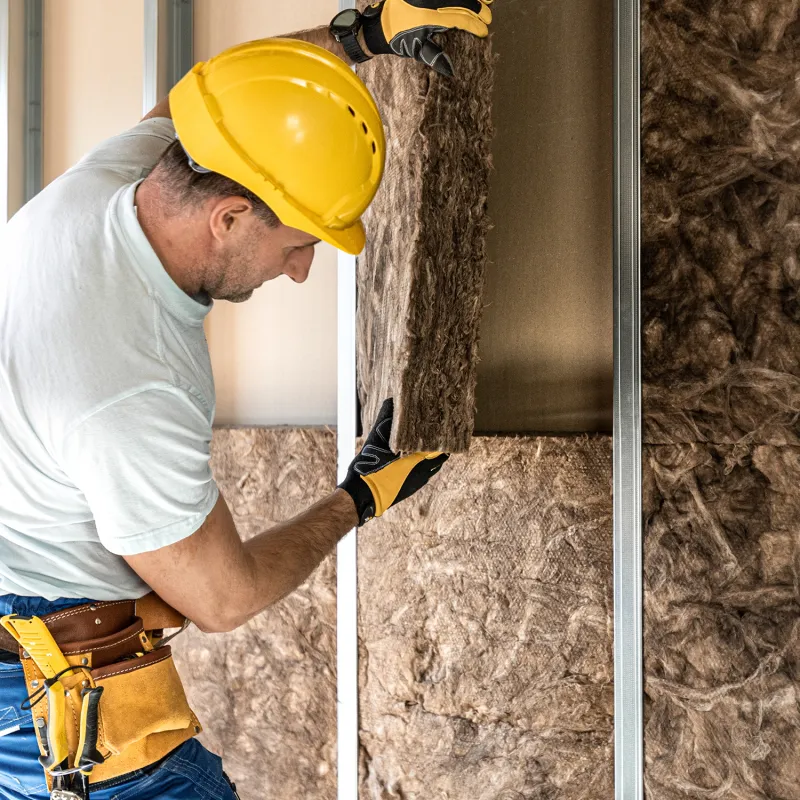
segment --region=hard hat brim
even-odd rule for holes
[[[365,231],[363,225],[359,219],[355,224],[348,228],[342,230],[324,229],[320,229],[314,232],[320,238],[342,251],[351,255],[358,255],[363,251],[365,244]]]

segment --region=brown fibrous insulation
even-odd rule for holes
[[[800,769],[795,755],[800,747],[798,596],[797,484],[800,479],[800,312],[799,211],[797,186],[800,182],[800,21],[797,0],[646,0],[643,9],[643,338],[645,449],[645,782],[650,800],[709,798],[792,800],[800,796]]]
[[[613,795],[613,754],[611,441],[603,438],[475,438],[468,454],[454,456],[436,478],[435,489],[424,490],[366,527],[359,536],[359,580],[361,800],[398,800],[402,798],[448,798],[452,800],[606,800]]]
[[[647,704],[645,743],[647,793],[650,800],[682,800],[700,798],[795,800],[800,794],[800,597],[800,540],[796,531],[800,512],[800,447],[757,446],[745,459],[731,445],[700,445],[648,446],[645,453],[644,512],[648,520],[645,548],[645,661]]]
[[[800,243],[800,108],[798,0],[646,0],[643,9],[643,164],[644,398],[647,442],[655,444],[682,442],[800,444],[800,261],[797,254]]]
[[[205,634],[192,627],[174,641],[175,658],[191,704],[204,726],[203,743],[223,758],[223,766],[236,784],[242,800],[273,797],[289,800],[334,800],[336,793],[336,630],[335,558],[331,555],[301,588],[239,629],[227,634]],[[216,480],[231,509],[239,533],[246,539],[298,514],[331,492],[335,484],[336,456],[335,433],[324,429],[250,429],[215,429],[212,445],[212,464]]]
[[[447,79],[411,59],[377,58],[357,69],[376,100],[382,116],[387,140],[386,175],[375,199],[364,217],[368,245],[358,260],[358,377],[364,428],[371,429],[383,400],[394,397],[395,413],[391,442],[394,450],[462,452],[468,449],[474,425],[477,349],[486,257],[488,183],[491,161],[493,58],[490,43],[461,32],[450,32],[444,42],[457,76]]]

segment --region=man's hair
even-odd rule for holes
[[[195,171],[190,165],[188,157],[180,141],[176,139],[164,152],[157,166],[159,180],[163,183],[168,191],[175,194],[176,201],[181,205],[193,204],[198,205],[214,197],[231,197],[238,196],[247,199],[252,205],[254,214],[270,227],[276,227],[281,223],[272,209],[252,192],[240,184],[218,173],[211,172],[203,173]]]

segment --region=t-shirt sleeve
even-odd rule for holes
[[[146,390],[118,400],[93,413],[66,433],[61,450],[62,467],[69,478],[83,493],[93,516],[101,543],[111,552],[118,555],[133,555],[165,547],[191,535],[200,527],[220,496],[209,465],[211,432],[209,419],[199,403],[186,392],[176,388]]]
[[[176,137],[175,130],[170,118],[152,118],[141,122],[131,129],[101,143],[81,159],[67,174],[81,170],[97,168],[110,170],[123,176],[127,181],[134,182],[146,176],[154,167],[163,153]]]

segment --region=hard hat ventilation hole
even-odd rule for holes
[[[353,107],[348,105],[348,110],[353,117],[357,116],[355,110],[352,108]]]
[[[376,142],[375,144],[374,140],[371,144],[371,146],[373,154],[376,154],[377,152]]]
[[[369,134],[368,133],[368,128],[365,122],[362,122],[361,125],[365,135]]]

